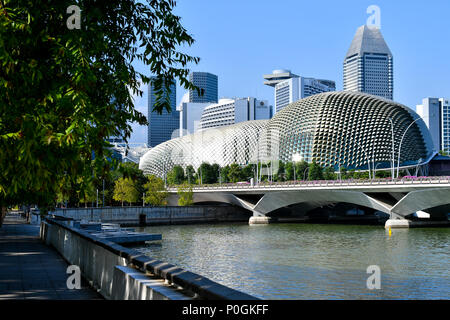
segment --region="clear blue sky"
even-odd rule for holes
[[[192,71],[207,71],[219,76],[219,97],[241,97],[252,96],[274,103],[273,88],[263,85],[263,74],[271,73],[275,69],[286,68],[299,75],[334,80],[338,90],[342,90],[342,62],[357,28],[365,23],[369,16],[366,12],[367,6],[376,5],[381,9],[381,31],[394,57],[394,100],[413,109],[426,96],[450,97],[450,0],[411,1],[401,0],[344,0],[340,1],[330,0],[313,1],[295,0],[178,0],[175,13],[182,17],[182,23],[196,41],[189,49],[184,47],[183,51],[201,58],[200,64],[189,66]],[[134,130],[130,142],[147,142],[146,127],[133,126]],[[147,116],[147,89],[143,97],[136,100],[136,107]],[[177,103],[181,100],[185,89],[177,86]],[[143,73],[149,73],[138,66]]]

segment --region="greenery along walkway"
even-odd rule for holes
[[[39,238],[39,226],[25,224],[25,221],[17,214],[9,213],[6,217],[3,225],[0,229],[0,300],[11,299],[56,299],[60,300],[73,299],[79,300],[102,299],[94,290],[88,287],[86,283],[82,280],[81,285],[81,289],[75,289],[71,290],[67,288],[66,282],[69,275],[66,272],[68,265],[62,257],[52,248],[45,245]]]

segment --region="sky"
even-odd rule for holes
[[[274,88],[263,85],[263,75],[272,73],[274,69],[288,69],[301,76],[335,80],[337,90],[343,89],[343,61],[357,28],[365,23],[370,15],[366,11],[371,4],[380,7],[381,32],[393,55],[394,69],[394,100],[413,109],[426,97],[450,97],[450,0],[411,1],[403,0],[388,1],[380,0],[323,0],[319,1],[293,0],[178,0],[174,13],[181,17],[181,22],[196,41],[191,47],[180,48],[184,52],[201,58],[199,64],[187,66],[192,71],[210,72],[218,76],[219,97],[254,97],[265,100],[274,105]],[[129,142],[139,143],[147,141],[147,127],[133,125],[133,132]],[[135,98],[135,107],[147,116],[147,89],[143,88],[144,96]],[[177,105],[186,91],[177,84]],[[135,65],[140,72],[150,75],[143,66]]]

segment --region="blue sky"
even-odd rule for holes
[[[338,90],[342,90],[342,62],[357,28],[366,23],[368,16],[366,9],[371,5],[377,5],[381,12],[381,31],[394,57],[394,100],[413,108],[426,96],[450,97],[450,0],[411,1],[401,0],[390,1],[372,0],[327,0],[315,1],[293,0],[178,0],[175,13],[182,17],[182,24],[197,42],[182,51],[201,58],[200,64],[188,66],[194,71],[207,71],[219,76],[219,97],[240,97],[253,96],[274,103],[273,88],[263,85],[263,74],[271,73],[275,69],[286,68],[299,75],[334,80]],[[130,142],[146,142],[147,127],[135,126]],[[147,89],[143,97],[135,99],[135,107],[147,116]],[[177,103],[181,100],[185,89],[177,86]],[[142,73],[149,74],[144,68],[137,66]]]

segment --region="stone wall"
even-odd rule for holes
[[[252,213],[241,208],[232,206],[188,206],[184,207],[176,206],[164,206],[162,207],[116,207],[94,208],[80,208],[58,209],[50,213],[61,217],[79,220],[98,221],[110,223],[118,223],[122,225],[138,225],[144,221],[142,215],[145,215],[145,225],[170,224],[180,224],[218,222],[229,222],[238,221],[247,222]]]

